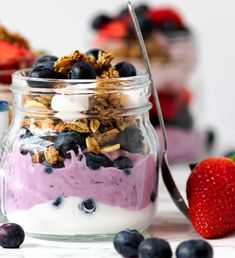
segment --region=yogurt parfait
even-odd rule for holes
[[[113,58],[111,54],[99,49],[92,49],[84,53],[75,50],[71,55],[57,57],[48,55],[40,57],[33,65],[31,69],[17,72],[13,75],[12,89],[14,94],[13,109],[13,119],[8,133],[3,140],[1,148],[1,157],[4,173],[2,180],[3,187],[2,196],[2,211],[10,221],[21,225],[28,234],[34,237],[50,239],[69,239],[88,240],[105,238],[112,235],[121,230],[129,228],[143,230],[149,226],[155,215],[155,208],[157,197],[158,173],[158,143],[156,134],[150,123],[148,110],[152,107],[149,101],[150,94],[149,75],[137,71],[131,63],[124,61],[112,64]]]

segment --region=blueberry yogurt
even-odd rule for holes
[[[157,198],[158,170],[158,145],[157,138],[149,121],[148,110],[152,107],[149,103],[150,90],[148,76],[137,71],[133,65],[124,61],[115,63],[111,54],[99,49],[92,49],[84,53],[75,50],[71,55],[59,57],[49,55],[40,57],[30,70],[21,71],[14,74],[12,88],[16,102],[12,124],[6,137],[1,152],[3,160],[5,189],[2,208],[10,222],[20,224],[30,236],[54,239],[74,238],[83,239],[104,238],[126,228],[142,230],[147,229],[155,215],[155,206]]]

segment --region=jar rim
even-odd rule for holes
[[[62,79],[44,78],[40,78],[30,77],[26,74],[29,73],[31,70],[31,68],[26,68],[28,69],[23,69],[15,71],[12,75],[12,77],[13,79],[29,81],[40,82],[45,82],[70,83],[87,83],[106,82],[108,81],[113,82],[121,81],[125,82],[126,81],[130,81],[142,79],[146,79],[149,77],[147,72],[141,72],[135,76],[128,77],[110,78],[89,79]]]

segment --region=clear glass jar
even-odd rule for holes
[[[13,119],[7,134],[3,140],[1,148],[1,159],[4,172],[2,180],[2,211],[10,221],[20,224],[30,236],[48,239],[87,240],[107,238],[121,230],[128,228],[143,230],[149,226],[155,215],[155,207],[157,196],[158,174],[158,142],[156,134],[150,123],[148,110],[152,107],[149,101],[150,93],[149,77],[145,74],[129,78],[92,80],[72,80],[40,79],[27,77],[29,70],[14,73],[12,87],[14,97],[13,102]]]

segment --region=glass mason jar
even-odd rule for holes
[[[20,224],[30,236],[49,239],[86,240],[107,238],[121,230],[129,228],[143,231],[149,226],[155,215],[155,207],[157,196],[158,174],[158,152],[159,148],[156,134],[150,123],[148,110],[152,107],[149,101],[150,93],[149,77],[145,74],[127,78],[94,80],[68,80],[31,78],[27,77],[29,70],[16,72],[13,76],[12,90],[13,94],[13,118],[7,134],[2,141],[1,150],[1,158],[3,170],[2,187],[2,211],[7,217],[9,221]]]

